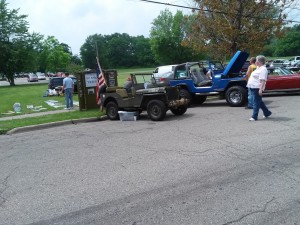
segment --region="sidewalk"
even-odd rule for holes
[[[7,116],[0,118],[0,121],[3,121],[12,120],[25,118],[36,117],[46,115],[53,114],[64,113],[64,112],[66,113],[71,112],[75,110],[78,110],[77,106],[76,108],[75,106],[74,110],[66,110],[64,109],[51,111],[39,112],[28,114],[14,114],[11,116]]]

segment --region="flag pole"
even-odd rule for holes
[[[101,100],[101,94],[103,93],[99,93],[100,89],[102,86],[103,85],[107,86],[106,85],[105,77],[100,64],[99,62],[99,58],[97,42],[95,42],[96,54],[96,58],[97,66],[99,70],[99,73],[97,79],[97,84],[96,89],[97,95],[96,95],[98,99],[97,102],[98,105],[100,105],[100,111],[103,112],[103,104]],[[104,81],[99,84],[99,83],[101,80]]]
[[[96,57],[99,59],[98,49],[97,42],[95,42],[96,52]]]

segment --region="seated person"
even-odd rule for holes
[[[206,73],[206,77],[211,80],[212,80],[212,72],[213,74],[212,70],[208,70]]]
[[[130,93],[131,92],[131,88],[133,85],[133,80],[132,82],[131,77],[128,77],[126,81],[125,82],[123,87],[126,89],[127,93]]]

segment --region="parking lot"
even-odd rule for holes
[[[49,83],[49,79],[47,76],[46,80],[40,80],[37,82],[29,82],[28,83],[27,78],[17,78],[14,80],[16,85],[25,84],[32,84],[41,83],[45,83],[45,84]],[[0,86],[8,86],[10,85],[8,81],[0,81]]]
[[[229,107],[224,100],[207,101],[203,105],[190,108],[182,117],[176,117],[169,113],[163,122],[152,122],[144,114],[136,121],[103,121],[57,127],[17,134],[0,136],[1,149],[0,154],[0,225],[21,224],[128,224],[132,225],[151,224],[262,224],[300,224],[300,121],[299,116],[300,102],[299,93],[291,95],[271,95],[263,99],[273,113],[271,118],[263,120],[261,112],[258,121],[250,122],[251,110],[246,110],[242,107]]]

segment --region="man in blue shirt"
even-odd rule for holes
[[[65,73],[65,78],[63,80],[63,88],[65,96],[66,106],[67,107],[64,109],[70,110],[68,109],[73,109],[73,98],[74,84],[73,79],[69,77],[69,73]]]

